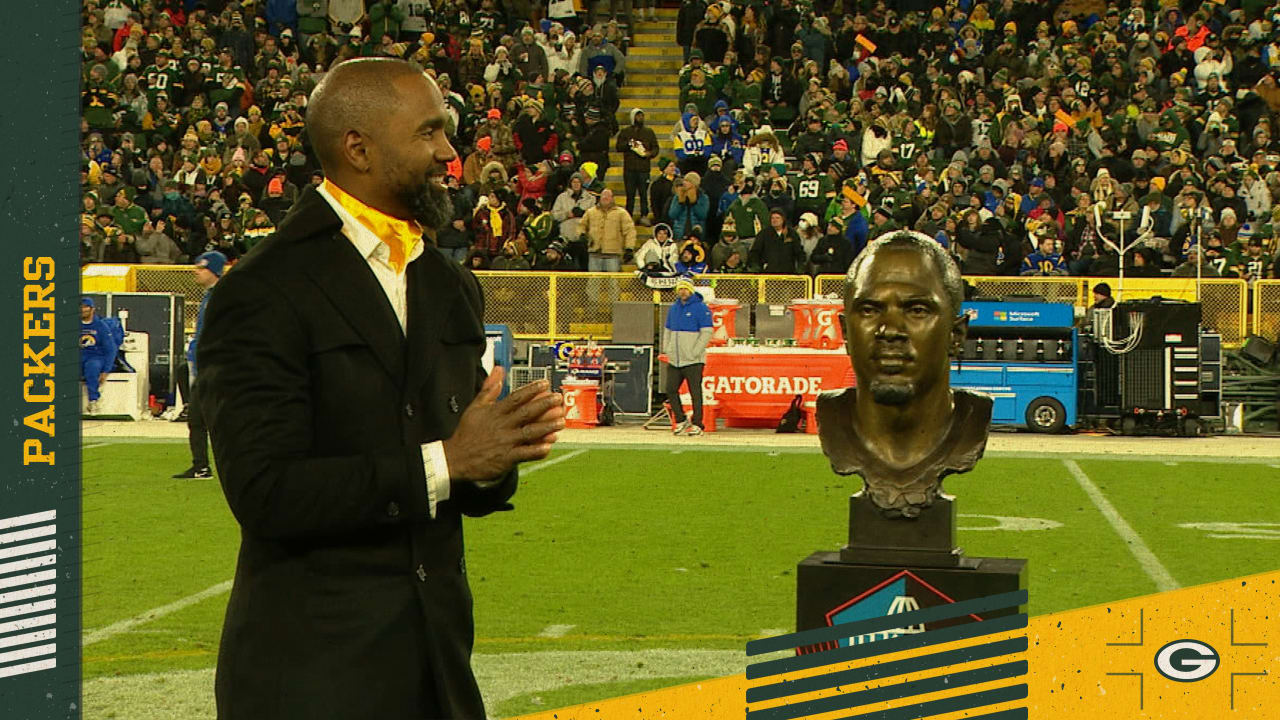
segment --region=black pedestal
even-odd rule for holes
[[[1027,560],[1012,558],[965,558],[956,551],[957,565],[950,567],[918,567],[888,564],[882,561],[855,563],[843,559],[851,550],[847,547],[844,551],[816,552],[799,564],[797,574],[797,631],[818,628],[1018,590],[1025,587]],[[844,644],[855,644],[1021,612],[1026,608],[1008,608],[975,616],[951,619],[919,628],[902,628],[853,639]],[[834,643],[825,646],[800,649],[805,652],[836,647]]]

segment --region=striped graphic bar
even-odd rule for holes
[[[1026,683],[977,693],[932,701],[880,711],[852,716],[847,716],[837,720],[912,720],[956,712],[1006,702],[1026,699],[1029,693]],[[971,718],[970,720],[1009,720],[1020,718],[1025,720],[1028,716],[1025,708],[1018,709]]]
[[[752,680],[788,672],[802,670],[924,647],[932,645],[967,639],[1027,628],[1028,616],[1024,613],[934,630],[868,643],[808,654],[760,662],[746,666],[746,678]],[[890,627],[903,627],[910,612],[889,616],[895,619]],[[853,627],[862,623],[849,623],[838,627]]]
[[[1016,591],[967,600],[908,612],[772,637],[749,641],[745,647],[748,656],[793,649],[800,646],[814,645],[884,630],[929,623],[1023,605],[1028,602],[1028,590]]]
[[[746,698],[748,702],[757,702],[844,686],[848,686],[869,681],[998,657],[1027,651],[1028,639],[1023,636],[1006,640],[890,662],[877,664],[821,675],[748,688]]]
[[[16,676],[56,667],[56,614],[31,616],[56,611],[57,569],[56,510],[51,510],[7,518],[0,518],[0,678]]]
[[[1027,674],[1028,665],[1025,660],[911,681],[823,698],[816,699],[747,713],[747,720],[787,720],[852,708],[863,705],[898,700],[908,697],[1014,678]]]
[[[0,530],[16,527],[44,522],[52,521],[56,519],[56,509],[47,511],[9,518],[0,518]]]

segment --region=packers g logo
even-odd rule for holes
[[[1220,658],[1216,650],[1207,644],[1196,640],[1185,639],[1168,643],[1158,650],[1155,657],[1155,667],[1160,674],[1169,679],[1178,682],[1193,682],[1205,679],[1214,673],[1220,664]]]

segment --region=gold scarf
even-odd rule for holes
[[[390,264],[398,274],[404,271],[408,257],[414,247],[422,238],[422,228],[418,223],[395,218],[367,205],[344,191],[327,178],[323,183],[327,192],[345,209],[384,243],[388,246]]]

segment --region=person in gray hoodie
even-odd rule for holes
[[[662,347],[669,365],[667,395],[677,423],[673,434],[697,436],[703,433],[702,392],[702,379],[707,347],[712,336],[712,321],[709,308],[695,289],[691,277],[685,276],[678,280],[676,286],[677,299],[671,306],[664,324]],[[686,418],[680,398],[680,386],[687,380],[691,400],[692,418]]]

